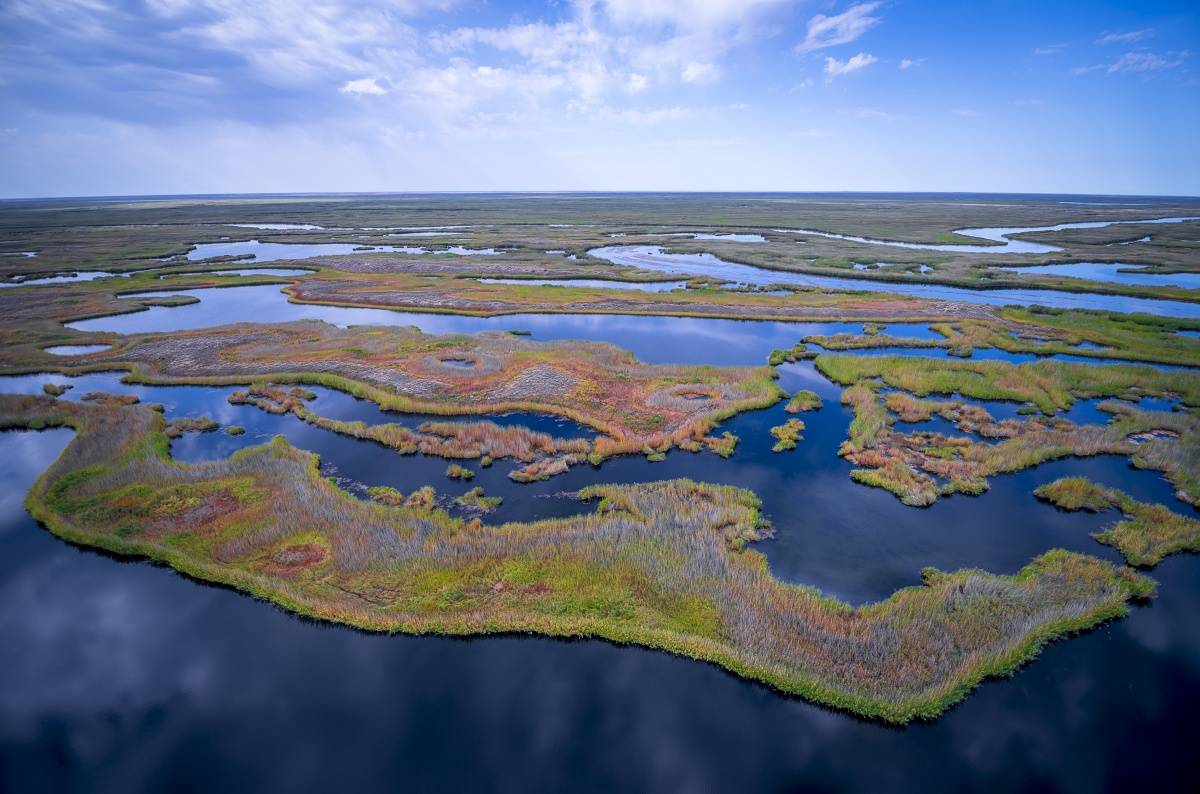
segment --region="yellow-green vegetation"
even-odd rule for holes
[[[1165,472],[1182,500],[1200,504],[1200,418],[1192,411],[1141,411],[1128,402],[1107,401],[1098,406],[1113,417],[1104,425],[1080,425],[1054,416],[1057,410],[1069,408],[1077,399],[1116,396],[1135,400],[1144,395],[1178,397],[1184,406],[1196,406],[1200,399],[1200,374],[1162,371],[1140,366],[1095,367],[1051,361],[1015,365],[1003,362],[954,362],[898,357],[821,356],[816,363],[819,370],[847,386],[841,400],[856,413],[839,453],[859,467],[850,474],[857,482],[890,490],[908,505],[924,506],[947,494],[979,494],[987,489],[987,477],[1018,471],[1053,459],[1109,453],[1129,456],[1136,466]],[[985,408],[958,400],[917,399],[935,393],[993,400],[1013,400],[1038,406],[1044,414],[1021,420],[996,421]],[[935,414],[955,424],[958,430],[996,443],[924,430],[906,434],[895,430],[893,413],[906,423],[926,420]],[[905,391],[879,394],[884,385]]]
[[[949,361],[905,356],[852,356],[822,355],[815,361],[818,371],[844,386],[876,379],[887,385],[922,397],[931,394],[956,394],[980,400],[1003,400],[1034,404],[1048,416],[1069,408],[1079,399],[1151,395],[1160,396],[1178,396],[1184,405],[1200,407],[1200,373],[1160,370],[1148,367],[1114,365],[1101,367],[1055,360],[1042,360],[1020,364],[997,361]]]
[[[42,388],[44,393],[50,396],[55,397],[60,396],[70,389],[70,385],[50,383],[45,383]]]
[[[790,418],[782,425],[772,427],[769,431],[777,440],[772,449],[773,452],[789,451],[795,449],[798,443],[802,438],[802,433],[805,428],[805,422],[796,418]]]
[[[1103,531],[1093,535],[1099,542],[1116,547],[1130,564],[1151,568],[1167,555],[1183,551],[1193,552],[1200,551],[1200,521],[1174,512],[1161,504],[1139,502],[1117,489],[1105,487],[1083,478],[1075,477],[1060,479],[1036,489],[1035,495],[1065,510],[1087,510],[1097,513],[1114,507],[1124,514],[1124,519]]]
[[[816,354],[808,350],[807,346],[804,342],[799,342],[787,349],[776,349],[771,352],[769,356],[768,362],[770,366],[777,366],[787,363],[793,363],[800,360],[814,358]]]
[[[446,476],[452,479],[469,480],[473,479],[475,475],[474,471],[459,464],[455,463],[451,463],[447,468],[445,472]]]
[[[400,506],[404,504],[405,500],[405,495],[396,489],[388,486],[372,486],[367,489],[367,495],[371,499],[384,504],[392,506]]]
[[[823,403],[819,395],[812,391],[806,390],[799,390],[793,394],[786,405],[784,410],[788,413],[798,413],[818,410],[822,407]]]
[[[244,435],[246,431],[244,427],[239,425],[230,425],[225,428],[226,433],[231,436],[237,436]]]
[[[754,496],[737,488],[683,481],[586,488],[579,496],[600,501],[594,514],[493,526],[455,519],[436,509],[431,490],[419,505],[358,501],[319,475],[316,458],[279,439],[220,461],[191,465],[170,460],[162,416],[141,406],[69,403],[48,398],[0,396],[0,427],[71,426],[76,436],[30,491],[25,504],[52,532],[73,542],[160,561],[194,577],[235,587],[300,613],[369,630],[463,634],[519,631],[641,644],[708,661],[744,676],[833,707],[893,722],[935,717],[986,677],[1009,674],[1050,640],[1126,614],[1129,601],[1150,596],[1154,583],[1132,571],[1092,557],[1054,549],[1010,577],[975,570],[923,572],[924,586],[903,589],[881,602],[855,607],[774,579],[762,555],[745,547],[766,533]]]
[[[177,438],[186,433],[196,433],[216,431],[219,427],[219,423],[207,417],[195,418],[191,417],[185,417],[172,420],[167,422],[164,433],[170,438]]]
[[[480,486],[476,486],[454,500],[458,506],[483,512],[489,512],[494,510],[503,502],[503,498],[499,496],[486,496],[484,489]]]

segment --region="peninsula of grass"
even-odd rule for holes
[[[52,532],[75,543],[162,562],[190,576],[239,589],[307,616],[385,632],[468,634],[527,632],[564,637],[593,637],[653,647],[720,665],[731,672],[835,708],[894,723],[936,717],[985,678],[1010,674],[1051,640],[1126,614],[1130,602],[1150,596],[1154,583],[1131,570],[1089,556],[1053,549],[1009,577],[976,570],[923,571],[924,586],[903,589],[881,602],[855,607],[773,578],[762,554],[745,547],[767,533],[754,496],[738,488],[681,481],[587,487],[579,497],[598,501],[594,514],[493,526],[456,519],[436,509],[434,499],[359,501],[320,475],[316,458],[279,439],[223,460],[192,465],[170,459],[164,417],[139,405],[68,403],[43,396],[0,396],[0,426],[7,428],[70,426],[76,435],[27,495],[26,506]]]
[[[162,384],[232,385],[258,383],[325,385],[371,401],[388,410],[453,416],[525,411],[563,416],[601,431],[587,452],[594,462],[615,455],[640,453],[648,447],[655,450],[712,448],[720,454],[731,447],[728,437],[709,435],[717,423],[739,413],[772,405],[783,397],[769,367],[725,367],[643,364],[627,352],[606,344],[578,341],[537,342],[503,333],[433,336],[411,328],[360,326],[343,329],[324,323],[307,321],[276,325],[241,324],[210,329],[130,338],[122,348],[89,362],[89,367],[131,369],[128,380]],[[348,433],[353,422],[335,428]],[[425,431],[439,434],[432,424]]]
[[[1060,478],[1036,489],[1035,495],[1066,511],[1083,510],[1101,512],[1114,507],[1124,515],[1123,520],[1092,536],[1100,542],[1117,548],[1129,563],[1141,567],[1152,567],[1171,553],[1200,551],[1200,521],[1174,512],[1161,504],[1139,502],[1117,489],[1105,487],[1083,478]]]

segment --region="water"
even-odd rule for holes
[[[52,346],[44,348],[45,352],[55,355],[64,356],[71,356],[80,355],[97,352],[110,349],[113,345],[103,344],[84,344],[82,345],[64,345]]]
[[[310,224],[279,223],[235,223],[231,224],[222,224],[229,226],[239,228],[246,228],[264,230],[302,230],[307,231],[322,230],[326,227]]]
[[[309,275],[315,272],[314,270],[295,268],[254,268],[250,269],[212,271],[211,275],[222,276],[298,276]]]
[[[293,243],[264,243],[256,240],[196,244],[186,255],[189,261],[197,261],[226,256],[245,257],[250,256],[255,262],[264,262],[282,260],[295,260],[334,255],[342,255],[356,253],[404,252],[401,248],[390,246],[362,246],[358,244],[330,243],[313,244]]]
[[[490,284],[508,284],[532,286],[550,286],[617,289],[650,292],[666,292],[687,287],[685,281],[654,282],[634,282],[598,279],[524,279],[502,278],[478,278],[479,283]]]
[[[528,791],[534,767],[538,788],[582,790],[669,790],[899,789],[917,780],[925,791],[1039,786],[1078,793],[1137,786],[1184,791],[1194,780],[1195,710],[1200,704],[1200,629],[1192,617],[1200,586],[1197,557],[1169,558],[1153,572],[1161,591],[1153,603],[1093,632],[1054,644],[1011,679],[988,682],[938,722],[895,730],[775,694],[707,665],[640,648],[526,637],[471,638],[382,636],[306,621],[238,593],[193,582],[161,567],[120,560],[61,542],[36,525],[20,507],[21,494],[70,440],[68,430],[0,434],[0,475],[11,485],[0,500],[0,655],[7,685],[0,689],[0,786],[7,790],[384,790],[400,779],[411,789]],[[781,406],[739,417],[725,425],[743,438],[732,460],[674,452],[661,464],[625,458],[524,487],[505,482],[508,462],[499,462],[471,482],[506,498],[496,521],[580,509],[573,501],[548,495],[594,481],[634,481],[692,474],[756,488],[779,533],[760,545],[776,574],[857,601],[884,597],[897,587],[916,583],[922,565],[1013,571],[1042,550],[1061,545],[1116,559],[1087,536],[1115,516],[1060,512],[1031,497],[1031,488],[1065,474],[1084,474],[1182,510],[1160,478],[1115,458],[1063,461],[993,481],[992,491],[980,498],[954,497],[923,511],[905,507],[884,492],[854,485],[834,451],[850,420],[834,389],[806,363],[781,367],[785,388],[814,387],[826,399],[796,452],[772,454],[766,429],[784,418]],[[206,415],[247,425],[247,437],[282,432],[346,476],[364,475],[369,483],[430,484],[452,494],[470,487],[441,476],[445,460],[409,457],[224,400],[230,389],[124,386],[111,375],[88,375],[68,395],[102,387],[165,402],[168,415]],[[208,447],[256,442],[209,432],[175,441],[174,454],[199,459]],[[3,392],[41,386],[37,376],[2,381]],[[354,412],[355,401],[343,395],[336,409]],[[314,407],[337,393],[323,391]]]
[[[651,236],[685,237],[696,240],[713,240],[735,242],[765,242],[766,238],[762,234],[740,233],[706,233],[685,232],[681,233],[671,233],[659,235],[657,234]]]
[[[729,365],[762,365],[774,349],[791,347],[804,336],[862,332],[862,323],[803,323],[618,315],[515,314],[489,318],[433,313],[412,313],[370,308],[355,308],[290,303],[276,285],[138,293],[135,297],[192,296],[200,302],[176,307],[153,306],[144,311],[77,321],[66,326],[79,331],[105,331],[125,334],[191,330],[238,322],[274,323],[301,320],[320,320],[343,327],[354,325],[385,325],[417,327],[430,334],[526,331],[537,340],[580,339],[609,342],[633,352],[640,360],[650,363],[673,363]],[[888,333],[905,334],[904,328],[927,329],[924,324],[889,324]],[[930,331],[908,331],[936,338]]]
[[[1008,267],[1003,269],[1020,274],[1028,273],[1053,275],[1128,285],[1147,286],[1173,286],[1185,288],[1200,288],[1200,273],[1159,273],[1145,266],[1117,263],[1072,263],[1034,266]]]
[[[802,229],[776,229],[777,232],[810,235],[862,243],[881,245],[918,250],[928,250],[967,253],[1009,253],[1042,254],[1053,253],[1064,250],[1056,246],[1011,238],[1015,235],[1040,232],[1076,229],[1105,228],[1112,225],[1177,223],[1200,219],[1196,216],[1153,219],[1065,223],[1047,226],[1023,227],[980,227],[955,229],[956,234],[994,241],[998,245],[945,244],[909,243]]]
[[[789,284],[830,289],[884,292],[934,299],[993,305],[1037,305],[1059,308],[1094,309],[1126,313],[1141,312],[1173,317],[1200,317],[1200,305],[1178,301],[1066,292],[1043,289],[998,289],[978,290],[935,284],[917,284],[877,281],[779,271],[726,261],[708,253],[692,254],[670,253],[658,246],[609,246],[590,250],[589,254],[621,266],[675,274],[701,275],[754,285]]]
[[[82,271],[70,274],[39,277],[19,277],[14,281],[0,281],[0,288],[7,288],[40,285],[81,282],[86,282],[104,278],[123,277],[132,276],[133,272],[123,273],[117,273],[101,271]]]
[[[461,246],[448,246],[450,247],[435,253],[443,253],[464,256],[492,256],[501,254],[505,252],[492,248],[488,248],[474,249]]]

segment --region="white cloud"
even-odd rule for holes
[[[641,92],[647,88],[649,83],[648,79],[643,74],[633,73],[628,76],[626,87],[626,91],[631,94],[636,94]]]
[[[360,79],[348,81],[342,85],[339,91],[346,94],[381,96],[389,92],[381,86],[380,86],[375,78],[363,78]]]
[[[1096,44],[1123,43],[1129,43],[1139,41],[1152,33],[1153,29],[1148,28],[1120,33],[1107,33],[1096,40]]]
[[[1107,73],[1130,72],[1144,72],[1172,68],[1182,65],[1182,60],[1171,60],[1155,54],[1138,52],[1139,53],[1125,53],[1107,68]]]
[[[877,62],[876,56],[866,53],[859,53],[844,61],[839,61],[832,57],[826,57],[824,70],[827,84],[835,78],[863,69]]]
[[[577,4],[589,10],[594,5],[599,6],[614,21],[620,24],[653,24],[668,25],[682,31],[725,29],[749,22],[771,11],[793,4],[795,0],[601,0],[595,3],[590,0],[582,0]]]
[[[898,67],[902,70],[906,70],[919,65],[925,62],[925,58],[914,59],[904,58],[899,62]]]
[[[899,117],[896,115],[876,108],[866,107],[851,110],[849,114],[858,119],[867,120],[894,121]]]
[[[1125,53],[1116,60],[1107,64],[1097,64],[1073,69],[1073,74],[1080,75],[1101,71],[1109,74],[1128,73],[1143,73],[1176,68],[1183,64],[1182,58],[1189,54],[1185,51],[1178,53],[1170,53],[1165,57],[1153,53],[1143,52],[1137,52]]]
[[[806,52],[852,42],[881,20],[870,14],[882,4],[876,1],[854,5],[841,14],[834,16],[817,15],[809,20],[805,39],[796,47],[799,52]]]
[[[680,78],[684,83],[707,83],[715,81],[720,75],[719,69],[713,64],[692,61],[685,65],[681,73]]]

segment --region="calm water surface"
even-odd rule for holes
[[[378,636],[302,620],[239,594],[188,580],[160,567],[115,559],[58,541],[34,523],[19,505],[22,493],[70,439],[69,431],[0,433],[0,470],[10,487],[0,500],[0,657],[7,683],[0,691],[0,786],[21,791],[188,789],[391,790],[399,778],[411,789],[732,790],[834,789],[953,791],[964,787],[1045,788],[1083,792],[1134,785],[1178,790],[1197,772],[1192,748],[1200,734],[1191,717],[1200,702],[1200,625],[1191,617],[1200,589],[1200,559],[1172,557],[1155,569],[1162,595],[1127,618],[1051,647],[1012,679],[989,682],[941,720],[903,729],[879,726],[786,698],[705,665],[654,652],[593,641],[565,642],[528,637],[461,640]],[[494,521],[577,512],[581,505],[556,493],[598,480],[628,482],[699,475],[756,489],[778,532],[760,545],[777,575],[856,602],[885,597],[897,587],[915,584],[922,565],[1013,571],[1045,548],[1064,546],[1116,559],[1087,536],[1114,517],[1059,512],[1031,497],[1030,488],[1065,474],[1084,474],[1183,511],[1161,479],[1110,457],[1056,463],[997,480],[982,498],[952,497],[925,511],[904,507],[889,494],[853,485],[835,451],[849,418],[831,386],[805,363],[781,368],[785,388],[814,387],[826,398],[796,452],[773,455],[766,429],[784,418],[781,406],[740,417],[725,425],[743,438],[733,459],[674,452],[661,464],[625,458],[525,487],[508,482],[500,461],[472,482],[506,498]],[[450,495],[468,487],[443,476],[445,460],[407,456],[224,401],[230,389],[127,386],[104,374],[71,379],[53,375],[4,379],[3,391],[31,391],[48,381],[75,384],[71,397],[99,387],[165,403],[168,416],[204,415],[247,426],[246,437],[206,433],[175,441],[172,453],[185,460],[205,460],[280,433],[321,455],[325,471],[351,487],[357,481],[409,489],[428,482]],[[313,407],[336,416],[378,419],[377,407],[322,389]]]
[[[1012,272],[1054,275],[1097,281],[1104,281],[1121,284],[1143,286],[1174,286],[1186,288],[1200,288],[1200,273],[1160,273],[1146,266],[1114,263],[1073,263],[1048,265],[1003,268]]]
[[[909,243],[802,229],[777,229],[778,232],[817,236],[900,248],[967,253],[1015,253],[1038,254],[1052,253],[1064,250],[1056,246],[1012,238],[1014,235],[1041,232],[1080,229],[1103,228],[1114,225],[1178,223],[1200,219],[1195,216],[1134,220],[1063,223],[1049,226],[1019,227],[979,227],[956,229],[957,234],[994,241],[995,245]]]
[[[729,262],[709,253],[691,254],[669,252],[658,246],[604,246],[590,251],[590,255],[624,266],[675,274],[712,276],[735,282],[754,285],[789,284],[834,289],[885,292],[928,298],[994,305],[1039,305],[1058,308],[1099,309],[1126,313],[1142,312],[1174,317],[1200,317],[1200,305],[1187,302],[1037,289],[1000,289],[976,290],[937,284],[912,284],[794,273]]]

